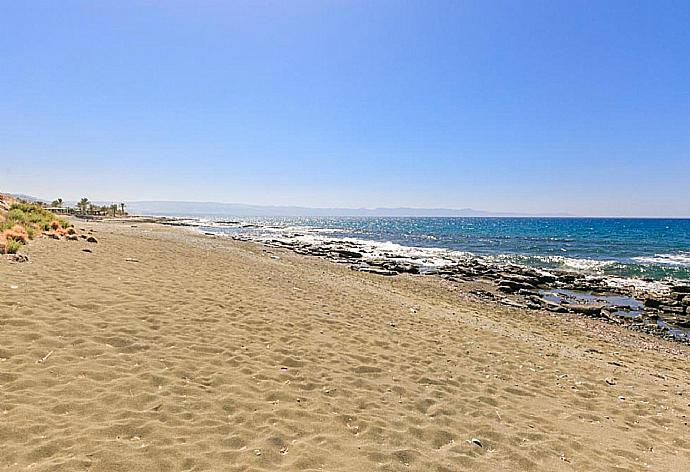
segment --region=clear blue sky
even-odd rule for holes
[[[473,208],[497,211],[562,212],[584,215],[690,215],[690,2],[686,1],[203,1],[0,1],[0,190],[74,199],[85,195],[94,200],[179,200],[346,207],[395,206]]]

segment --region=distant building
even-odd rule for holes
[[[46,210],[59,215],[69,215],[73,213],[73,209],[66,207],[49,207],[44,209],[46,209]]]

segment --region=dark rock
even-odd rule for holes
[[[373,259],[368,259],[366,262],[367,265],[372,266],[382,267],[391,262],[389,259],[381,258],[371,258]]]
[[[520,274],[513,274],[505,273],[501,274],[504,280],[507,280],[513,282],[522,284],[531,285],[533,286],[539,284],[539,279]]]
[[[549,311],[561,313],[563,313],[567,312],[567,310],[563,305],[547,300],[541,299],[539,303],[543,306],[542,307]]]
[[[537,288],[529,283],[505,279],[502,279],[498,281],[499,286],[498,289],[507,293],[515,292],[521,289],[534,290]]]
[[[87,253],[92,253],[92,250],[87,248],[85,248],[81,250],[84,252]]]
[[[473,438],[469,441],[472,443],[482,448],[483,448],[483,444],[482,443],[479,439],[475,438]]]
[[[485,290],[479,289],[472,289],[474,290],[470,290],[470,293],[477,296],[482,299],[488,300],[492,300],[496,298],[496,295],[495,295],[491,292]]]
[[[536,277],[539,283],[539,285],[550,284],[551,284],[557,281],[557,279],[555,276],[548,274],[538,274]]]
[[[66,240],[73,241],[77,241],[79,240],[78,236],[73,234],[70,234],[66,236]]]
[[[604,305],[584,304],[566,304],[566,308],[573,312],[591,316],[595,316],[601,314]]]
[[[617,324],[621,324],[622,322],[620,319],[615,316],[609,311],[608,310],[602,309],[599,315],[607,320]]]
[[[497,290],[504,293],[508,293],[508,294],[517,292],[518,289],[510,285],[499,285],[497,289],[499,289]]]
[[[685,312],[685,308],[681,306],[676,306],[662,305],[658,307],[661,310],[668,313],[674,313],[681,314]]]
[[[367,265],[398,273],[406,273],[419,274],[419,267],[413,264],[404,262],[399,262],[394,260],[386,259],[372,259],[366,261]]]
[[[644,301],[644,306],[646,307],[657,308],[664,303],[664,300],[649,296],[651,297],[647,297]]]
[[[333,251],[333,252],[337,253],[340,257],[347,258],[361,258],[362,254],[358,252],[342,249],[337,249]]]
[[[518,308],[527,308],[527,306],[525,305],[510,299],[506,298],[505,298],[501,300],[500,301],[501,304],[506,306]]]
[[[375,268],[376,267],[360,266],[352,266],[351,269],[361,272],[365,272],[385,276],[394,276],[398,274],[397,272],[391,270]]]
[[[558,277],[558,281],[566,283],[573,283],[577,280],[578,276],[574,274],[562,274]]]
[[[679,293],[690,294],[690,285],[679,285],[671,287],[671,291],[675,293]]]
[[[392,270],[399,273],[403,273],[418,274],[419,272],[419,267],[413,264],[405,263],[396,263],[391,265],[386,266],[387,269]]]
[[[92,236],[89,236],[86,240],[87,242],[92,243],[98,243],[98,242],[96,238]]]
[[[7,255],[7,259],[11,262],[20,263],[28,262],[30,258],[26,255],[22,254],[18,254],[14,253],[16,254],[11,254]]]

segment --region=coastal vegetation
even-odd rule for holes
[[[86,197],[81,198],[80,200],[71,205],[61,198],[56,198],[49,203],[34,199],[22,199],[0,194],[0,201],[13,201],[28,205],[36,205],[44,209],[57,215],[97,216],[110,216],[115,217],[126,216],[129,214],[125,211],[126,203],[111,203],[102,205],[94,203]]]
[[[68,205],[62,198],[58,198],[49,203],[45,203],[40,201],[15,198],[8,195],[0,194],[0,254],[16,254],[19,249],[37,236],[41,235],[57,239],[77,240],[76,231],[71,223],[63,217],[72,215],[84,218],[115,217],[127,216],[124,203],[114,203],[106,205],[96,205],[85,197],[80,199],[73,207]],[[87,240],[94,239],[81,236]]]
[[[64,206],[64,202],[60,197],[51,203],[51,208],[66,214],[74,214],[82,216],[110,216],[114,217],[123,216],[128,216],[125,210],[126,204],[122,203],[114,203],[106,205],[97,205],[90,201],[87,197],[83,197],[75,204],[75,208]]]
[[[47,231],[54,229],[56,225],[63,228],[71,226],[65,219],[59,217],[37,204],[27,203],[15,203],[11,205],[7,215],[7,221],[2,225],[6,226],[9,224],[18,224],[31,229],[37,229]]]
[[[0,196],[0,253],[13,254],[35,237],[38,233],[54,234],[58,236],[75,233],[72,225],[66,220],[45,209],[41,204],[17,201],[9,197]]]
[[[15,254],[23,244],[20,241],[11,239],[5,241],[4,245],[5,247],[4,251],[8,254]],[[0,243],[0,250],[2,250],[1,246],[4,244],[1,241]]]

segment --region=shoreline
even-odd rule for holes
[[[526,309],[577,313],[685,344],[690,344],[690,284],[683,280],[668,281],[664,280],[649,281],[613,275],[598,275],[582,269],[566,268],[543,268],[442,248],[422,248],[393,244],[391,249],[386,247],[389,243],[363,239],[328,236],[333,231],[309,227],[283,227],[245,222],[241,219],[211,222],[196,218],[174,217],[134,217],[146,222],[153,222],[170,226],[192,227],[209,235],[213,234],[243,241],[254,241],[269,247],[283,247],[300,254],[327,258],[337,263],[348,264],[354,270],[389,276],[405,273],[432,275],[457,282],[477,285],[478,294],[486,300]],[[237,232],[247,228],[273,232],[269,237]]]
[[[577,315],[550,313],[488,303],[455,281],[405,274],[391,278],[353,271],[346,265],[275,248],[148,223],[96,223],[77,221],[75,226],[94,231],[98,244],[42,239],[27,247],[29,263],[13,264],[0,260],[0,363],[2,467],[9,469],[172,470],[458,470],[608,470],[617,467],[633,470],[686,470],[690,463],[686,417],[690,392],[686,368],[690,353],[686,346]]]

